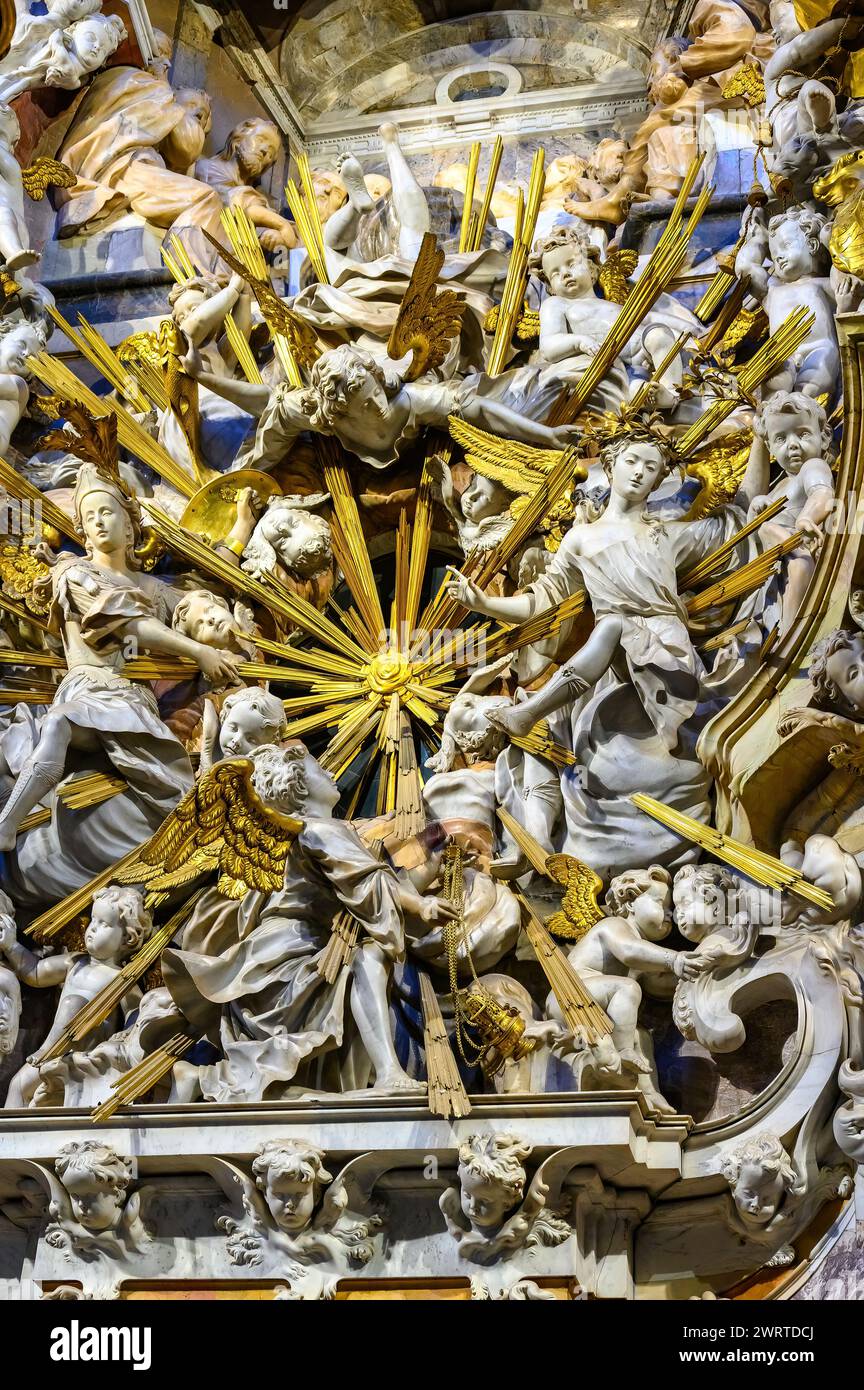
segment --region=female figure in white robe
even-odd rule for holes
[[[126,783],[157,826],[192,783],[192,768],[182,746],[161,719],[150,687],[134,683],[120,673],[126,659],[135,649],[191,658],[212,682],[236,680],[236,657],[201,644],[171,629],[166,585],[158,579],[141,573],[134,553],[140,539],[138,506],[114,481],[91,464],[81,466],[75,493],[75,519],[85,538],[86,558],[64,553],[55,563],[49,577],[52,604],[51,616],[60,626],[68,670],[47,713],[36,721],[26,706],[19,707],[0,744],[6,772],[17,779],[0,817],[0,849],[13,850],[22,820],[62,781],[71,750],[103,753]],[[122,826],[116,825],[119,840],[110,846],[112,854],[123,840]],[[149,834],[146,824],[137,842]]]
[[[491,710],[488,718],[512,736],[524,736],[542,718],[575,702],[610,672],[635,690],[645,714],[667,750],[675,750],[680,727],[696,710],[704,671],[688,633],[686,609],[678,591],[677,577],[718,546],[742,524],[743,516],[731,508],[697,522],[657,522],[644,512],[646,502],[669,468],[668,452],[660,441],[623,435],[604,448],[601,459],[611,485],[610,499],[598,521],[573,525],[546,571],[512,599],[487,596],[476,584],[459,575],[449,585],[449,594],[467,607],[501,621],[518,623],[551,608],[583,587],[591,602],[596,623],[586,643],[542,689],[518,705]],[[738,496],[747,505],[754,491],[746,473]]]

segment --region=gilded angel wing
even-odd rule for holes
[[[604,914],[598,903],[598,895],[603,889],[602,879],[588,866],[574,857],[566,854],[555,854],[547,857],[545,867],[548,874],[565,889],[560,910],[546,922],[547,929],[556,936],[579,941]]]
[[[465,304],[452,289],[436,290],[437,279],[445,258],[433,233],[427,232],[424,236],[411,278],[388,341],[387,352],[392,359],[399,360],[410,351],[414,354],[405,380],[412,381],[443,364],[452,340],[460,330]]]
[[[160,894],[187,883],[217,867],[228,813],[228,804],[237,782],[243,776],[243,762],[219,762],[201,778],[183,798],[147,843],[141,848],[135,861],[118,872],[115,878],[117,882],[146,885],[149,893]]]
[[[321,353],[316,332],[300,315],[293,312],[277,294],[268,280],[253,275],[245,265],[205,230],[205,234],[228,266],[248,283],[254,295],[271,334],[287,338],[293,356],[301,368],[311,367]]]
[[[686,475],[701,482],[702,486],[687,514],[686,520],[699,519],[708,515],[720,506],[731,501],[735,497],[746,469],[753,437],[750,429],[742,429],[712,442],[696,452],[686,466]]]
[[[463,449],[466,461],[474,471],[501,484],[515,494],[530,495],[556,466],[562,457],[561,451],[542,449],[490,434],[456,416],[450,416],[448,422],[450,435]]]
[[[629,278],[633,273],[638,262],[638,252],[634,249],[627,250],[614,247],[608,250],[599,270],[599,283],[605,298],[613,303],[624,304],[632,288]]]
[[[230,780],[230,790],[226,797],[226,813],[218,862],[220,873],[218,890],[226,897],[240,898],[253,888],[272,893],[282,886],[287,856],[304,823],[266,805],[257,794],[252,784],[253,762],[243,759],[225,764],[218,764],[213,770],[230,767],[239,770]]]
[[[0,586],[4,595],[15,601],[24,603],[29,611],[38,617],[45,618],[50,611],[50,566],[37,556],[34,550],[23,544],[5,540],[0,545]]]
[[[25,193],[34,201],[41,201],[49,187],[53,186],[65,188],[71,188],[77,184],[77,176],[68,166],[50,156],[40,155],[33,163],[22,170],[22,181]]]

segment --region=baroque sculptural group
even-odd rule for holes
[[[4,1220],[45,1220],[37,1270],[48,1280],[112,1297],[123,1278],[187,1273],[183,1252],[159,1231],[172,1200],[97,1127],[142,1105],[208,1116],[281,1102],[294,1119],[236,1161],[204,1148],[195,1163],[211,1184],[213,1263],[284,1280],[284,1297],[327,1297],[350,1271],[388,1270],[387,1242],[410,1239],[382,1196],[406,1157],[376,1150],[337,1162],[302,1126],[328,1106],[377,1105],[448,1124],[429,1265],[469,1277],[474,1297],[551,1298],[542,1281],[567,1274],[599,1294],[624,1287],[596,1272],[615,1229],[639,1238],[649,1276],[712,1290],[749,1271],[795,1263],[796,1242],[827,1203],[845,1200],[864,1152],[862,878],[864,803],[864,572],[858,542],[864,127],[855,60],[864,24],[855,4],[836,4],[808,28],[787,0],[773,0],[764,32],[734,0],[698,0],[686,34],[664,40],[651,58],[647,114],[628,143],[606,137],[590,160],[535,157],[527,187],[479,178],[477,155],[444,171],[457,219],[417,180],[392,123],[379,130],[388,177],[368,176],[350,151],[329,171],[300,159],[284,211],[259,186],[283,148],[276,125],[252,115],[206,158],[211,98],[170,84],[164,35],[148,65],[106,64],[128,33],[93,0],[49,0],[45,15],[22,8],[0,72],[0,479],[7,522],[0,550],[0,909],[0,1034],[8,1110],[74,1113],[83,1132],[49,1157],[20,1157]],[[113,346],[90,323],[69,324],[39,279],[28,209],[51,185],[58,240],[89,237],[127,211],[157,230],[172,277],[156,325]],[[596,1092],[633,1103],[652,1145],[673,1135],[681,1163],[645,1159],[644,1177],[615,1185],[590,1157],[611,1139],[553,1143],[485,1107],[507,1096],[509,1117],[546,1095],[571,1107]],[[797,1015],[782,1058],[743,1105],[711,1112],[695,1129],[669,1057],[698,1056],[714,1083],[760,1013],[792,1001]],[[21,169],[18,104],[35,90],[87,87],[54,155]],[[733,223],[714,216],[709,168],[729,153],[752,159],[752,182]],[[635,213],[664,204],[652,244],[626,244]],[[305,247],[299,287],[289,294],[279,267]],[[48,345],[58,332],[78,351],[74,368]]]

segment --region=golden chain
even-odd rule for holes
[[[470,951],[464,917],[463,850],[458,844],[450,843],[445,850],[443,864],[443,897],[457,908],[457,916],[446,924],[443,933],[448,965],[450,989],[454,1010],[456,1039],[459,1052],[466,1064],[473,1067],[477,1064],[484,1050],[484,1045],[477,1046],[467,1039],[464,1031],[465,1023],[458,983],[458,962],[457,955],[460,938],[465,944],[465,953],[473,979],[477,983],[477,977]],[[476,1055],[472,1058],[467,1055],[466,1045],[474,1050]]]

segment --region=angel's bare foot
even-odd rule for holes
[[[526,703],[519,705],[502,707],[490,710],[485,714],[488,721],[501,729],[511,737],[518,737],[527,735],[537,722],[536,716],[531,713]]]
[[[425,1095],[427,1090],[426,1082],[413,1079],[400,1069],[377,1075],[373,1089],[376,1093],[384,1093]]]
[[[356,212],[361,213],[369,212],[374,208],[375,204],[366,186],[361,166],[353,155],[347,154],[340,161],[338,171],[348,193],[350,203]]]
[[[633,1047],[622,1047],[619,1053],[621,1060],[629,1062],[641,1073],[648,1073],[651,1069],[650,1064],[644,1053],[637,1045]]]
[[[627,208],[620,200],[611,196],[588,201],[565,200],[564,207],[566,211],[572,215],[578,216],[588,222],[608,222],[617,225],[625,220]]]

